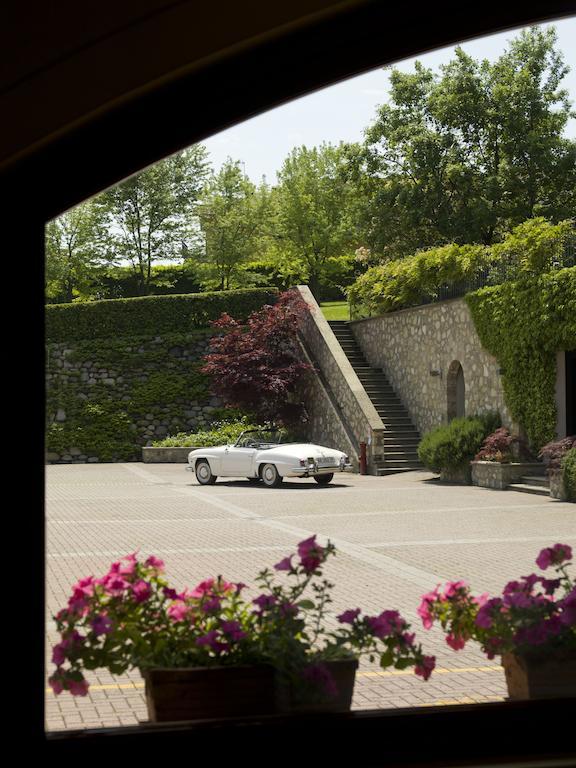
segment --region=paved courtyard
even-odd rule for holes
[[[167,577],[177,588],[192,587],[202,579],[220,574],[227,579],[252,585],[255,573],[294,552],[297,542],[314,534],[332,539],[338,552],[325,568],[325,576],[335,583],[333,616],[347,608],[361,607],[368,614],[396,608],[410,621],[426,651],[437,656],[437,668],[427,683],[410,671],[384,671],[363,661],[357,678],[353,708],[368,709],[494,701],[506,698],[504,675],[496,660],[490,662],[473,645],[457,653],[449,649],[437,628],[426,633],[416,612],[422,594],[447,579],[466,579],[476,591],[498,592],[506,581],[536,570],[534,559],[541,548],[561,541],[576,546],[576,505],[518,492],[439,484],[428,472],[415,472],[379,478],[346,473],[324,488],[311,481],[293,480],[274,490],[239,481],[218,481],[215,486],[201,487],[182,464],[48,465],[47,469],[46,502],[47,528],[47,676],[52,672],[51,645],[59,640],[51,616],[65,606],[73,585],[80,577],[104,575],[112,561],[138,549],[143,557],[154,554],[165,560]],[[115,678],[103,670],[90,674],[90,693],[85,699],[46,691],[46,728],[50,730],[131,725],[147,719],[142,679],[137,671]]]

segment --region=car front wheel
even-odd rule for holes
[[[261,470],[261,478],[265,486],[270,488],[274,487],[278,487],[282,482],[283,478],[279,474],[277,468],[272,464],[265,464]]]
[[[200,484],[205,485],[211,485],[215,483],[217,478],[212,472],[208,461],[204,460],[198,460],[195,466],[195,474],[197,479]]]
[[[334,475],[333,473],[327,473],[329,474],[318,475],[314,476],[314,480],[319,484],[321,485],[325,485],[329,483],[333,479]]]

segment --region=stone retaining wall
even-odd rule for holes
[[[383,369],[421,434],[449,421],[449,410],[456,408],[456,375],[460,364],[464,379],[463,413],[450,415],[473,415],[498,409],[505,427],[515,429],[504,401],[503,390],[497,361],[482,347],[467,305],[462,298],[403,310],[370,319],[354,321],[350,326],[370,365]]]
[[[47,350],[47,372],[46,376],[48,429],[57,430],[60,426],[75,435],[75,440],[59,450],[49,450],[46,457],[48,463],[89,463],[114,460],[141,460],[141,448],[168,435],[193,431],[209,426],[215,409],[223,406],[220,399],[210,395],[206,384],[195,383],[196,370],[208,348],[211,331],[198,331],[182,335],[103,340],[94,345],[92,354],[90,344],[49,344]],[[85,404],[99,408],[104,402],[125,432],[121,440],[126,445],[133,444],[133,456],[128,448],[116,458],[104,457],[97,448],[89,447],[95,440],[87,438],[82,443],[87,427],[73,431],[79,408]],[[120,438],[112,429],[110,441]],[[107,438],[105,432],[100,442],[106,447]],[[180,381],[180,387],[171,391],[171,385]]]
[[[355,444],[357,453],[360,442],[367,442],[368,472],[375,472],[374,462],[382,458],[384,425],[375,408],[312,294],[307,286],[296,286],[311,310],[301,328],[301,333],[308,350],[330,390],[333,406],[338,414],[338,418],[345,425]]]

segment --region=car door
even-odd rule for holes
[[[226,476],[241,477],[248,477],[253,474],[252,470],[254,457],[257,451],[256,448],[249,447],[227,446],[222,459],[222,475]]]

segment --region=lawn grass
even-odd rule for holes
[[[350,318],[348,301],[333,301],[331,302],[324,302],[320,304],[321,309],[324,315],[327,320],[344,320],[348,321]]]

